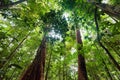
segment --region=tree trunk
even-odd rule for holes
[[[95,0],[88,0],[88,2],[93,4],[104,12],[110,16],[114,17],[120,20],[120,4],[113,6],[115,5],[111,5],[103,3],[98,2]]]
[[[20,1],[12,2],[9,4],[4,4],[3,1],[0,1],[0,9],[3,9],[11,7],[11,6],[16,5],[25,1],[27,0],[18,0]]]
[[[51,52],[49,56],[50,56],[48,61],[48,65],[46,71],[45,80],[49,79],[48,78],[48,76],[50,68],[51,61],[52,53],[52,46],[51,48]]]
[[[86,67],[85,63],[85,59],[84,58],[83,53],[79,53],[79,52],[82,48],[82,44],[83,46],[81,37],[80,32],[78,29],[76,32],[77,44],[79,45],[78,48],[78,80],[88,80],[87,75]]]
[[[37,51],[37,53],[35,57],[35,58],[32,63],[28,68],[24,74],[21,78],[20,80],[44,80],[44,72],[45,62],[46,48],[46,43],[45,36],[42,41],[40,46],[39,47]]]
[[[100,3],[101,4],[97,3],[96,6],[101,9],[101,10],[109,15],[118,19],[120,19],[120,5],[113,6],[111,5]]]

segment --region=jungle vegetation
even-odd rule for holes
[[[0,0],[0,80],[120,80],[120,0]]]

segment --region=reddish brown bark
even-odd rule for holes
[[[85,63],[85,59],[83,55],[82,54],[84,53],[78,53],[78,80],[88,80],[87,75],[86,67]],[[80,36],[80,31],[78,29],[76,32],[77,44],[82,45],[83,45],[82,43],[81,34]],[[78,50],[79,52],[82,48],[82,46],[78,46]]]
[[[20,80],[44,80],[44,74],[45,60],[46,48],[46,44],[45,39],[44,37],[39,48],[38,49],[36,56],[32,63],[28,68]]]

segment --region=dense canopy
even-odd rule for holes
[[[1,0],[0,3],[0,80],[120,80],[120,0]]]

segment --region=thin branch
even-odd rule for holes
[[[9,55],[10,56],[6,57],[6,60],[8,60],[4,62],[0,68],[0,69],[4,67],[6,64],[7,66],[7,64],[13,57],[16,53],[16,52],[22,44],[27,38],[30,34],[29,32],[22,40],[16,47]]]
[[[109,70],[106,63],[103,58],[101,54],[100,55],[100,51],[96,44],[94,42],[94,44],[96,48],[99,52],[99,54],[103,64],[104,64],[104,67],[108,76],[109,76],[110,80],[114,80],[113,79]]]
[[[97,39],[99,44],[105,51],[108,55],[109,57],[112,61],[118,70],[120,70],[120,67],[116,60],[115,60],[109,51],[100,41],[99,28],[98,22],[97,19],[97,6],[95,9],[95,15],[94,13],[96,27],[97,35]]]

